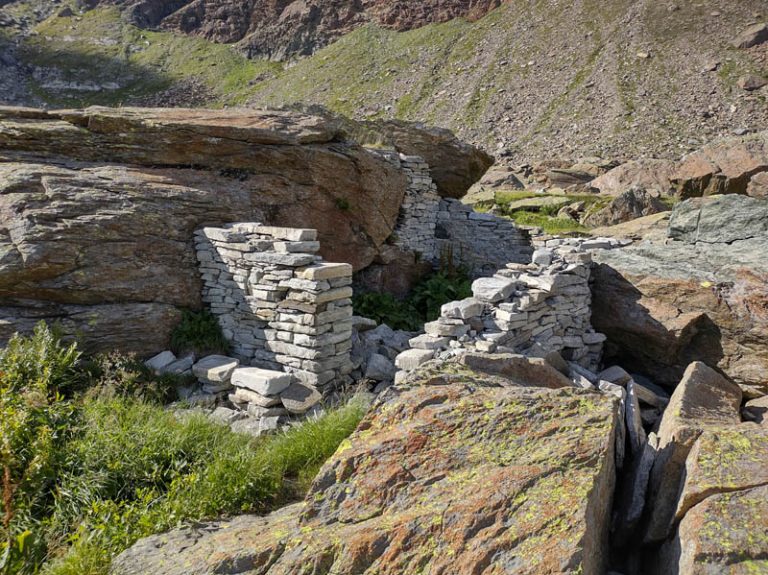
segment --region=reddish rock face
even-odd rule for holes
[[[768,131],[741,138],[724,140],[710,144],[683,158],[670,178],[679,195],[684,198],[733,193],[743,194],[747,193],[751,179],[759,173],[768,171]]]
[[[239,42],[253,56],[266,56],[279,59],[294,55],[308,55],[354,29],[369,22],[397,30],[407,30],[438,22],[445,22],[458,17],[477,19],[502,4],[503,0],[431,0],[416,2],[407,1],[359,0],[355,2],[336,0],[242,0],[177,0],[170,2],[158,0],[90,0],[90,6],[115,4],[127,7],[132,20],[140,26],[165,28],[198,35],[217,42],[232,43]]]
[[[667,240],[598,253],[594,257],[599,264],[593,272],[593,294],[592,323],[599,331],[608,335],[607,353],[625,368],[647,374],[662,384],[676,385],[689,362],[700,360],[721,370],[755,396],[768,392],[765,374],[768,365],[768,292],[768,269],[763,256],[768,235],[767,200],[733,194],[716,198],[692,199],[677,205],[671,217]]]

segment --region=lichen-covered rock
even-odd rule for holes
[[[685,481],[677,504],[676,519],[680,521],[692,507],[714,494],[742,490],[768,484],[768,430],[750,423],[735,427],[704,431],[695,443],[686,461]]]
[[[651,473],[649,487],[648,519],[645,536],[646,541],[661,541],[668,535],[677,507],[678,498],[684,476],[686,460],[695,441],[704,430],[739,424],[742,393],[738,386],[730,382],[713,369],[700,362],[694,362],[687,369],[683,378],[673,394],[661,420],[658,433],[659,438],[658,453]]]
[[[768,573],[768,484],[755,488],[713,495],[691,509],[681,522],[675,538],[663,548],[659,573],[681,575],[750,575]]]
[[[607,526],[614,485],[614,436],[617,422],[614,400],[604,395],[578,390],[552,390],[482,388],[461,384],[392,388],[318,474],[304,503],[288,507],[264,518],[247,517],[174,531],[143,540],[114,560],[113,575],[190,575],[226,572],[236,574],[334,573],[396,575],[424,572],[439,573],[602,574],[606,565]]]

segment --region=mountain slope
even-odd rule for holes
[[[745,49],[734,48],[731,41],[748,25],[768,18],[764,0],[661,3],[653,0],[510,0],[480,19],[473,20],[496,2],[434,1],[444,8],[431,13],[400,11],[401,2],[378,0],[343,3],[357,10],[355,23],[340,17],[338,2],[324,3],[322,9],[309,0],[299,4],[317,16],[312,22],[328,24],[319,38],[292,24],[291,15],[303,14],[296,4],[273,0],[258,26],[281,37],[282,45],[304,46],[313,56],[282,62],[244,58],[257,17],[249,10],[266,2],[216,3],[183,0],[160,4],[180,7],[159,18],[145,18],[142,25],[162,27],[161,31],[140,30],[135,10],[152,2],[99,1],[123,5],[50,18],[20,39],[17,53],[31,75],[31,97],[54,104],[125,103],[276,106],[319,104],[355,118],[398,118],[443,126],[513,162],[591,155],[621,158],[649,155],[675,157],[717,137],[737,130],[768,129],[768,87],[746,92],[738,83],[748,75],[768,79],[768,43]],[[190,32],[215,39],[239,40],[237,45],[220,45],[203,38],[178,34],[183,15],[207,7]],[[235,3],[243,12],[243,32],[227,37],[226,23],[238,19]],[[451,17],[456,12],[472,16],[421,26],[426,21]],[[321,49],[317,49],[340,33],[342,38]],[[17,0],[9,6],[33,2]]]

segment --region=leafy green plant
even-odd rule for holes
[[[351,205],[349,201],[345,198],[336,198],[335,203],[337,208],[343,211],[348,211],[351,209]]]
[[[414,331],[420,330],[425,322],[435,320],[439,316],[441,306],[446,303],[471,296],[471,281],[463,271],[441,271],[426,277],[415,286],[411,294],[405,300],[399,300],[390,294],[374,292],[368,292],[356,295],[353,299],[353,304],[356,314],[384,323],[395,329]]]
[[[32,337],[14,336],[0,353],[0,489],[0,524],[2,536],[0,543],[0,573],[22,572],[29,558],[38,554],[43,543],[40,531],[40,522],[44,516],[44,511],[51,498],[50,487],[60,460],[60,447],[69,436],[74,411],[69,403],[64,400],[61,391],[76,382],[80,355],[75,344],[68,345],[62,342],[56,332],[42,322],[35,327]]]
[[[453,276],[445,272],[440,272],[427,278],[416,286],[411,297],[412,304],[418,313],[427,321],[433,321],[439,317],[441,306],[449,302],[463,299],[472,296],[471,281],[464,273],[457,273]]]
[[[202,355],[217,353],[227,354],[229,350],[229,343],[224,336],[216,318],[207,310],[196,311],[185,310],[179,323],[174,330],[171,336],[171,345],[174,352],[178,354],[193,352]]]
[[[356,294],[353,299],[353,306],[356,314],[374,320],[378,323],[385,323],[395,329],[414,331],[420,329],[424,322],[412,304],[408,301],[399,300],[389,293],[367,292],[360,294]]]
[[[84,368],[88,374],[86,394],[90,397],[110,398],[115,397],[135,398],[155,403],[163,404],[174,400],[177,388],[181,385],[190,383],[195,379],[188,376],[169,374],[157,375],[134,355],[113,352],[96,355],[86,362]]]

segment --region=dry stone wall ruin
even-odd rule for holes
[[[445,304],[438,319],[425,325],[425,334],[410,340],[411,349],[397,356],[396,364],[399,369],[407,371],[435,358],[445,359],[467,351],[493,352],[500,351],[538,355],[557,351],[564,359],[593,371],[599,366],[605,336],[594,331],[591,326],[591,294],[589,285],[591,254],[578,246],[560,246],[554,249],[539,249],[534,255],[534,261],[529,264],[509,264],[490,277],[479,278],[472,285],[473,297]]]
[[[420,156],[410,156],[389,152],[379,152],[384,158],[404,171],[408,179],[408,185],[396,228],[393,235],[394,244],[407,251],[415,252],[436,268],[452,267],[465,269],[473,277],[489,276],[508,263],[528,263],[533,252],[529,233],[508,220],[489,214],[478,213],[458,200],[441,197],[431,176],[429,166]]]
[[[263,226],[255,223],[238,223],[219,228],[203,228],[195,233],[197,255],[203,286],[202,298],[217,319],[225,337],[231,342],[233,355],[245,365],[290,373],[303,383],[319,388],[343,380],[352,369],[350,359],[352,324],[352,266],[348,263],[326,263],[316,253],[320,247],[315,230]]]

